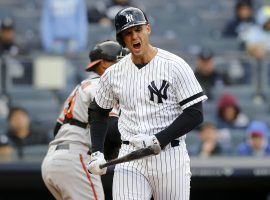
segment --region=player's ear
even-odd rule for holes
[[[147,31],[150,36],[151,33],[151,28],[150,24],[147,24],[146,27]]]

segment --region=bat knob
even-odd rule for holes
[[[160,153],[161,151],[161,147],[159,146],[161,145],[155,144],[151,146],[152,151],[153,149],[153,154],[156,155]]]

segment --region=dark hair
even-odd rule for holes
[[[222,119],[226,121],[228,120],[226,118],[225,120],[225,115],[224,115],[225,113],[225,109],[226,111],[227,107],[231,106],[235,111],[235,114],[233,120],[235,120],[240,112],[240,107],[239,107],[235,105],[227,105],[223,107],[218,110],[218,116]]]
[[[26,114],[27,116],[28,114],[27,110],[21,107],[12,107],[9,112],[8,116],[8,120],[10,120],[14,113],[18,111],[20,111]]]
[[[238,9],[244,6],[247,6],[252,8],[252,4],[251,1],[245,0],[238,0],[235,6],[235,10],[237,10],[235,11],[240,10]]]
[[[218,111],[217,109],[218,116],[224,119],[224,114],[225,110],[228,106],[232,106],[235,110],[236,112],[234,118],[235,119],[236,119],[238,114],[240,113],[241,109],[239,103],[238,105],[238,101],[234,95],[228,92],[223,92],[225,93],[222,93],[218,101]]]
[[[10,18],[4,18],[4,19],[0,21],[1,23],[1,27],[2,31],[4,29],[13,29],[14,28],[14,24],[12,19]]]
[[[211,59],[214,55],[213,50],[211,48],[203,47],[202,47],[198,55],[198,59],[199,58],[203,60],[206,60]]]

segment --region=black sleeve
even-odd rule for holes
[[[196,127],[203,122],[203,116],[202,101],[198,103],[193,105],[185,109],[184,109],[183,113],[176,118],[170,126],[156,134],[155,135],[159,141],[161,145],[162,148],[166,146],[168,144],[173,140],[184,135]]]
[[[118,129],[118,117],[110,116],[108,119],[108,129],[106,139],[108,139],[108,142],[112,143],[118,146],[119,146],[120,143],[121,145],[121,138],[120,140],[121,136],[120,133]]]
[[[108,120],[107,122],[109,111],[110,113],[111,109],[104,109],[99,106],[94,99],[93,102],[90,103],[88,110],[88,120],[90,127],[91,134],[92,148],[92,152],[94,152],[98,151],[103,152],[104,150],[104,143],[108,126]]]
[[[54,136],[54,138],[57,134],[62,125],[61,123],[57,122],[56,123],[54,129],[54,133],[53,131]]]
[[[121,138],[120,133],[118,129],[118,117],[110,116],[108,119],[108,128],[105,140],[104,147],[104,155],[106,160],[109,160],[114,159],[118,157],[119,150],[121,146]]]

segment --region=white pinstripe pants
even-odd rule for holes
[[[179,146],[173,147],[166,147],[159,155],[117,165],[115,171],[113,182],[113,198],[116,200],[149,200],[153,194],[154,200],[188,200],[190,195],[190,181],[191,177],[189,156],[187,152],[184,140],[181,140]],[[120,151],[119,156],[123,155],[134,150],[128,145],[123,144]]]

